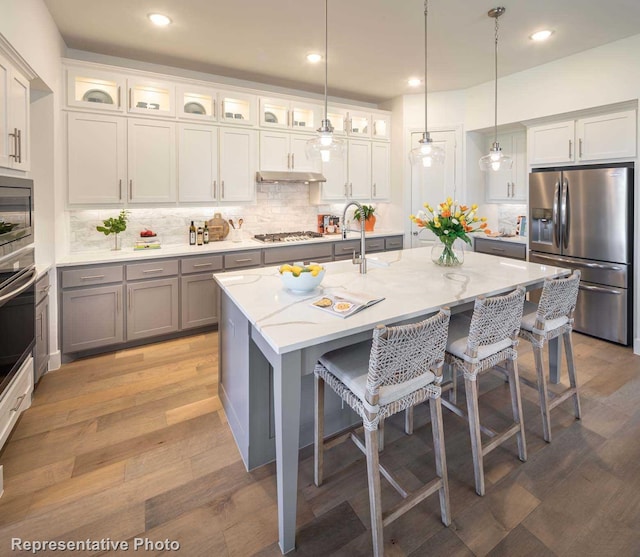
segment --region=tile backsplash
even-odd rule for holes
[[[527,205],[507,204],[500,204],[498,211],[498,230],[495,232],[503,232],[507,234],[515,233],[518,217],[521,216],[527,215]]]
[[[212,206],[137,208],[128,206],[130,213],[126,231],[121,235],[123,249],[133,244],[142,229],[148,228],[157,233],[163,245],[179,245],[188,243],[188,229],[192,219],[196,226],[202,226],[203,222],[212,218],[217,211],[226,219],[233,218],[236,223],[239,218],[244,219],[243,228],[245,239],[255,234],[301,230],[317,230],[317,214],[332,214],[341,216],[345,204],[325,205],[309,205],[309,186],[304,184],[261,184],[256,187],[256,199],[254,203],[234,206]],[[104,219],[118,216],[120,208],[92,210],[68,210],[69,225],[70,252],[92,251],[112,248],[114,241],[113,236],[107,236],[96,231],[96,226],[101,225]],[[382,216],[385,212],[384,204],[375,204],[380,210],[375,213]]]

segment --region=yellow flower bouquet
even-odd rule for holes
[[[453,247],[455,240],[459,239],[471,245],[471,240],[468,234],[476,232],[483,232],[489,235],[491,231],[487,228],[486,217],[478,217],[477,212],[478,207],[475,203],[469,207],[455,202],[449,197],[446,201],[438,205],[435,209],[427,203],[424,204],[425,211],[421,210],[415,215],[411,215],[410,219],[419,227],[431,230],[443,244],[442,253],[433,261],[444,266],[456,266],[463,263]]]

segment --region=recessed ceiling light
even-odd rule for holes
[[[547,40],[553,33],[553,31],[551,30],[541,30],[530,35],[531,40],[539,42]]]
[[[410,78],[408,81],[408,85],[412,87],[416,87],[420,85],[422,82],[422,80],[418,78]]]
[[[322,55],[317,53],[311,53],[306,55],[307,60],[311,63],[317,63],[321,61],[322,59]]]
[[[148,17],[152,23],[153,23],[158,26],[166,26],[170,24],[172,20],[167,16],[162,14],[154,13],[153,13],[148,15]]]

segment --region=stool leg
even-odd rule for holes
[[[377,434],[378,442],[378,452],[382,452],[384,449],[384,419],[380,419],[378,426]]]
[[[574,359],[573,355],[572,336],[570,331],[564,333],[564,343],[567,362],[568,374],[571,388],[574,392],[574,407],[576,420],[581,418],[581,407],[580,403]]]
[[[405,410],[405,434],[409,435],[413,435],[414,421],[414,407],[412,406]]]
[[[546,442],[551,442],[552,438],[551,432],[550,421],[549,398],[546,374],[543,363],[543,349],[534,345],[533,350],[537,377],[537,381],[539,396],[539,401],[542,418],[543,428],[543,437]]]
[[[370,509],[372,530],[373,552],[374,557],[383,557],[384,553],[383,530],[381,499],[381,491],[379,465],[378,442],[378,431],[365,428],[365,439]]]
[[[452,386],[449,392],[449,400],[453,405],[457,404],[457,369],[455,364],[447,364],[451,371],[451,378]]]
[[[465,377],[465,390],[467,402],[467,407],[474,468],[475,484],[477,494],[481,496],[485,495],[485,487],[483,465],[482,444],[480,432],[480,426],[478,402],[478,398],[477,381],[469,379]]]
[[[314,482],[317,487],[321,486],[323,482],[323,467],[324,437],[324,390],[325,384],[324,380],[316,375],[314,375],[314,409],[315,413],[314,428]]]
[[[434,447],[436,471],[437,475],[442,481],[442,486],[439,490],[439,496],[441,512],[441,520],[445,526],[451,525],[448,478],[444,439],[441,401],[440,397],[429,400]]]
[[[507,368],[509,372],[509,385],[511,394],[513,415],[514,421],[520,426],[519,431],[516,435],[518,448],[519,458],[524,463],[527,459],[527,453],[521,397],[519,376],[517,364],[517,360],[513,359],[507,361]]]

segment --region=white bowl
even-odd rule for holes
[[[326,272],[324,268],[314,277],[310,272],[301,272],[299,276],[295,277],[291,271],[285,271],[280,274],[284,287],[293,292],[309,292],[315,289],[322,281]]]

